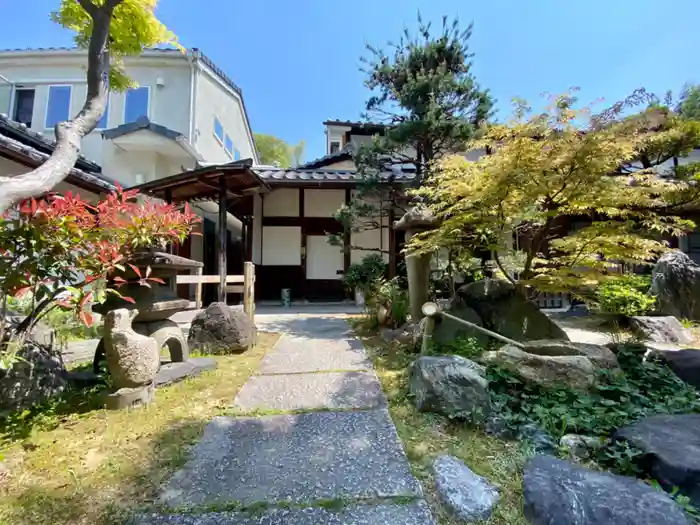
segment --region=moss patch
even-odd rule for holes
[[[56,403],[44,413],[27,412],[31,425],[18,416],[4,426],[0,435],[0,524],[35,525],[51,524],[92,525],[114,525],[126,523],[133,512],[151,505],[161,484],[186,461],[189,447],[197,441],[206,425],[213,417],[226,412],[238,391],[279,338],[276,334],[260,333],[256,348],[241,355],[217,356],[218,369],[158,390],[153,404],[136,410],[110,411],[98,408],[101,393],[97,389]]]

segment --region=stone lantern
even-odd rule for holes
[[[411,316],[413,322],[418,322],[423,316],[421,309],[423,304],[429,300],[430,274],[431,253],[426,254],[407,254],[406,260]],[[412,236],[420,232],[432,229],[440,222],[425,204],[417,202],[394,224],[393,229],[406,232],[406,243],[410,240]]]

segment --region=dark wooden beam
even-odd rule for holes
[[[220,279],[218,291],[218,298],[219,302],[226,302],[226,294],[227,256],[227,239],[228,235],[227,226],[227,199],[228,193],[225,180],[222,176],[219,180],[219,214],[218,219],[219,225],[219,273]]]
[[[393,227],[395,219],[395,189],[391,187],[390,192],[391,195],[388,213],[389,231],[389,248],[388,246],[389,254],[389,278],[392,278],[396,276],[397,268],[397,250],[396,233]]]
[[[209,188],[218,192],[221,190],[221,184],[223,180],[223,185],[225,190],[227,194],[227,198],[232,201],[241,196],[241,195],[231,192],[226,186],[224,177],[219,178],[219,184],[217,185],[210,183],[204,180],[198,180],[197,182],[201,185],[205,187]]]
[[[307,294],[307,281],[306,277],[307,259],[307,236],[309,230],[305,221],[304,212],[305,192],[304,188],[298,188],[298,204],[299,208],[298,215],[298,219],[301,225],[301,244],[300,248],[301,252],[301,273],[302,277],[300,289],[302,297],[306,298]]]
[[[351,232],[348,228],[344,233],[344,274],[347,274],[349,268],[351,264]],[[347,188],[345,191],[345,204],[349,205],[351,201],[351,189]]]

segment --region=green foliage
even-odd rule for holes
[[[410,310],[410,306],[408,293],[403,284],[401,278],[386,279],[381,277],[373,281],[373,282],[367,293],[366,300],[366,308],[370,318],[373,317],[379,319],[380,310],[385,309],[388,315],[387,320],[384,324],[396,328],[406,323]]]
[[[170,45],[182,49],[175,37],[154,14],[159,0],[122,0],[116,7],[110,22],[109,37],[109,49],[111,60],[111,66],[109,74],[109,85],[111,90],[122,91],[135,85],[134,81],[127,76],[124,70],[123,58],[130,56],[139,56],[144,50],[164,45]],[[87,49],[89,46],[93,24],[92,18],[76,0],[61,0],[59,9],[51,14],[52,20],[68,29],[75,31],[74,41],[78,48]],[[101,5],[105,2],[89,0],[97,5]]]
[[[628,316],[645,315],[654,309],[655,299],[649,292],[651,284],[651,276],[630,274],[603,281],[595,290],[595,307],[602,312]]]
[[[461,156],[446,157],[430,174],[424,186],[413,193],[425,199],[436,216],[442,220],[440,227],[412,237],[409,249],[426,252],[441,248],[469,247],[472,253],[484,250],[495,253],[497,263],[520,248],[525,256],[518,275],[521,281],[543,291],[578,291],[595,286],[622,265],[651,264],[667,247],[660,237],[682,235],[695,225],[677,214],[679,207],[700,201],[700,191],[695,181],[700,170],[688,169],[682,177],[660,165],[675,156],[686,154],[700,142],[700,123],[683,119],[666,108],[647,109],[631,117],[622,117],[622,111],[650,100],[641,90],[625,101],[597,115],[592,115],[589,108],[578,108],[576,98],[567,93],[555,98],[547,111],[534,114],[522,101],[517,104],[514,119],[509,123],[490,126],[481,139],[471,142],[470,150],[492,152],[472,162]],[[560,224],[569,224],[573,216],[581,224],[581,228],[565,230]],[[513,239],[524,240],[519,248]]]
[[[387,265],[379,254],[371,254],[364,257],[360,263],[351,264],[345,274],[343,281],[347,289],[351,291],[358,289],[364,292],[368,292],[376,280],[386,275]]]
[[[629,476],[639,476],[642,472],[638,463],[643,455],[643,451],[625,441],[614,441],[599,452],[597,460],[600,464],[614,470],[619,474]]]
[[[697,391],[682,381],[665,366],[656,362],[644,361],[643,357],[646,350],[644,346],[629,345],[618,348],[617,356],[622,371],[600,371],[599,383],[588,394],[562,387],[552,390],[525,383],[515,374],[504,369],[493,366],[487,367],[494,408],[515,428],[525,423],[534,423],[558,438],[565,433],[574,433],[590,435],[609,435],[617,429],[644,417],[660,413],[672,414],[677,413],[700,412],[700,402]]]
[[[490,115],[493,102],[489,93],[478,85],[472,72],[472,54],[469,49],[472,25],[462,31],[456,19],[452,21],[443,18],[441,29],[434,30],[430,23],[424,23],[419,14],[417,35],[412,35],[406,28],[397,43],[390,43],[386,51],[368,45],[369,56],[362,59],[367,77],[365,84],[373,93],[366,102],[364,117],[369,122],[367,130],[375,133],[371,143],[363,144],[356,153],[354,160],[361,180],[351,202],[340,209],[335,217],[344,225],[345,233],[375,230],[388,218],[389,210],[394,209],[400,214],[402,209],[397,204],[397,193],[387,182],[387,172],[410,164],[416,168],[416,183],[420,184],[422,177],[434,160],[446,154],[461,151],[466,141],[474,137],[477,131]]]
[[[684,119],[700,121],[700,85],[696,84],[686,84],[681,91],[680,98],[676,110]]]
[[[256,133],[254,135],[256,147],[260,157],[260,163],[268,165],[274,165],[283,168],[288,168],[300,164],[305,148],[305,141],[300,141],[298,145],[292,146],[280,139],[271,135]]]

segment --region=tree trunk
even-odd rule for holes
[[[55,130],[57,139],[55,148],[51,156],[40,166],[25,174],[7,177],[0,177],[0,214],[21,200],[40,195],[49,191],[67,176],[79,157],[82,138],[94,130],[106,109],[110,56],[108,46],[110,24],[114,9],[124,0],[107,0],[100,6],[96,5],[90,0],[77,0],[93,20],[93,29],[88,48],[87,91],[86,101],[78,114],[71,120],[57,124]]]

